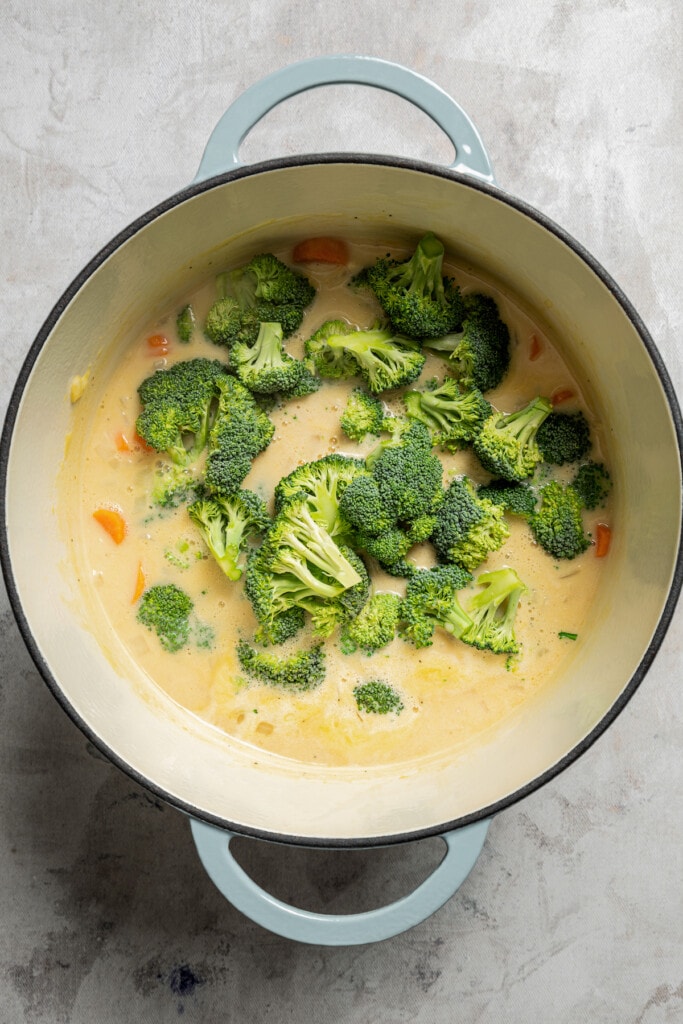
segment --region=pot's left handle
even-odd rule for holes
[[[427,919],[453,895],[468,876],[482,849],[489,824],[487,819],[440,836],[446,844],[446,854],[434,872],[413,892],[389,905],[368,912],[343,915],[328,915],[305,911],[278,900],[256,884],[236,862],[229,849],[234,834],[191,818],[192,834],[203,866],[218,889],[238,910],[266,929],[291,940],[318,945],[335,946],[365,944],[384,940],[401,933]]]
[[[420,74],[400,65],[377,58],[345,55],[337,55],[310,59],[280,69],[250,87],[236,99],[221,118],[208,141],[195,181],[199,182],[218,174],[240,166],[239,147],[248,133],[266,113],[281,102],[304,91],[325,85],[340,84],[360,84],[382,89],[403,97],[427,114],[446,134],[454,146],[456,158],[451,167],[489,182],[494,182],[490,161],[474,124],[462,108],[441,88]]]

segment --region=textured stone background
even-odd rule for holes
[[[223,902],[197,863],[186,822],[102,760],[54,703],[25,652],[3,591],[0,699],[0,1022],[37,1024],[201,1021],[444,1022],[667,1024],[683,1020],[681,879],[683,834],[680,613],[648,677],[618,721],[580,761],[558,779],[494,821],[482,856],[465,886],[437,915],[405,935],[380,945],[331,950],[291,944],[259,929]],[[633,300],[662,350],[678,391],[683,381],[680,349],[681,7],[678,0],[406,0],[222,3],[217,0],[87,3],[83,0],[5,0],[0,11],[0,160],[3,188],[0,258],[3,284],[0,372],[3,408],[30,342],[58,295],[90,256],[131,219],[191,180],[213,125],[233,98],[262,75],[295,59],[335,52],[374,54],[406,64],[431,77],[463,105],[480,129],[501,184],[545,211],[591,249]],[[340,86],[291,101],[267,117],[244,145],[244,160],[324,149],[355,149],[445,161],[449,149],[427,118],[394,99]],[[406,892],[438,862],[442,844],[437,839],[387,851],[344,853],[285,851],[243,840],[242,860],[278,894],[324,910],[355,910]]]

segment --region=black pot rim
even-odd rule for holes
[[[640,316],[614,280],[590,252],[556,223],[524,201],[470,175],[419,161],[371,154],[331,153],[274,159],[228,171],[186,187],[140,216],[123,229],[86,264],[60,297],[40,329],[22,365],[9,402],[0,443],[0,561],[12,610],[27,648],[37,668],[57,701],[94,746],[134,781],[165,802],[188,815],[235,834],[288,845],[327,848],[369,848],[419,840],[440,835],[490,817],[517,803],[560,774],[594,744],[622,711],[646,675],[670,625],[683,582],[683,542],[681,538],[667,599],[653,636],[635,672],[615,702],[586,737],[546,771],[501,800],[455,820],[409,832],[369,837],[313,837],[271,832],[227,821],[175,796],[130,766],[95,733],[71,704],[39,650],[22,607],[11,564],[6,511],[8,461],[14,428],[23,392],[37,358],[62,313],[95,270],[123,244],[157,218],[197,195],[238,179],[287,168],[325,164],[367,164],[401,168],[451,180],[488,195],[526,215],[574,251],[616,299],[646,348],[663,388],[674,425],[683,475],[683,423],[677,397],[664,361]]]

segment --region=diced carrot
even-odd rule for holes
[[[141,561],[138,565],[135,587],[132,598],[131,603],[135,604],[142,595],[145,589],[146,580]]]
[[[115,438],[115,444],[117,451],[122,452],[130,452],[132,449],[130,444],[126,436],[123,432],[119,432]]]
[[[116,510],[105,508],[101,508],[93,511],[93,516],[96,520],[110,536],[116,544],[120,544],[123,540],[126,534],[126,523],[121,514]]]
[[[542,345],[540,339],[534,334],[531,338],[529,353],[529,361],[535,361],[541,355],[542,349]]]
[[[563,403],[575,397],[575,394],[573,390],[566,388],[558,388],[551,396],[550,402],[554,407]]]
[[[163,334],[155,334],[148,336],[147,341],[148,346],[154,356],[164,355],[168,353],[170,346],[169,340]]]
[[[345,242],[341,239],[330,237],[313,237],[305,240],[297,244],[294,248],[292,256],[294,262],[300,263],[317,262],[345,265],[348,261],[348,248]]]
[[[603,523],[598,523],[596,529],[596,536],[595,557],[605,557],[609,552],[612,536],[612,531],[610,527]]]

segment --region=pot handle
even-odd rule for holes
[[[436,84],[418,73],[400,65],[374,57],[336,55],[309,59],[282,68],[246,89],[232,104],[220,119],[208,141],[194,183],[240,166],[239,147],[249,131],[276,105],[304,91],[325,85],[338,84],[359,84],[379,88],[403,97],[430,116],[449,138],[455,148],[456,158],[450,168],[470,174],[488,182],[494,182],[490,161],[476,128],[462,108]]]
[[[489,824],[489,819],[440,835],[447,847],[444,858],[434,872],[410,894],[387,906],[366,912],[343,915],[329,915],[310,912],[292,906],[277,899],[258,886],[237,863],[229,849],[234,833],[191,818],[192,835],[204,868],[221,893],[240,911],[253,921],[272,932],[288,939],[311,944],[330,946],[357,945],[385,940],[407,930],[425,920],[443,905],[457,890],[469,874],[482,849]]]

